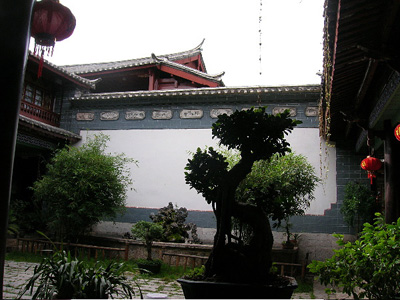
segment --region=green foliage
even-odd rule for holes
[[[310,204],[314,199],[313,192],[320,180],[315,174],[314,168],[307,160],[305,156],[292,153],[288,153],[282,156],[277,153],[267,160],[260,160],[254,163],[252,170],[242,182],[237,189],[236,196],[240,202],[247,202],[261,205],[272,219],[277,221],[279,226],[282,220],[286,219],[288,224],[288,216],[299,215],[303,215]],[[271,187],[278,192],[278,195],[272,199],[268,197]]]
[[[205,276],[208,278],[215,277],[232,282],[263,282],[268,279],[268,275],[271,265],[271,255],[273,239],[267,212],[262,206],[272,201],[279,196],[279,192],[270,185],[261,192],[257,191],[253,194],[254,202],[239,200],[236,194],[238,187],[251,171],[256,161],[269,159],[274,155],[282,156],[290,151],[289,144],[285,138],[301,121],[291,119],[288,110],[280,114],[274,115],[266,113],[266,107],[261,108],[237,111],[230,115],[224,114],[219,116],[217,121],[212,126],[212,137],[219,139],[219,145],[240,153],[240,160],[232,167],[234,161],[227,160],[224,156],[210,147],[203,151],[199,149],[187,163],[185,175],[186,183],[203,195],[206,201],[212,205],[217,221],[217,229],[214,241],[214,247],[206,266]],[[246,228],[250,233],[245,236],[231,231],[235,222],[242,228]],[[248,188],[246,193],[252,189]]]
[[[174,242],[181,243],[185,242],[185,238],[189,238],[188,230],[192,230],[192,235],[194,232],[194,238],[198,237],[196,227],[191,223],[185,223],[188,213],[187,209],[184,207],[174,207],[170,201],[167,206],[160,209],[157,214],[151,214],[150,217],[155,223],[160,224],[163,228],[163,234],[161,240],[167,242]],[[199,242],[198,240],[193,242]]]
[[[376,218],[374,224],[365,223],[359,238],[354,243],[344,242],[343,235],[333,235],[338,238],[337,244],[343,248],[335,251],[333,257],[323,262],[317,261],[313,261],[308,267],[310,271],[317,274],[322,284],[328,285],[329,284],[342,288],[344,292],[354,297],[354,299],[366,298],[371,299],[394,299],[399,296],[400,290],[399,282],[400,274],[400,217],[396,223],[390,224],[385,224],[381,214],[376,213]]]
[[[212,126],[212,135],[220,140],[220,145],[224,145],[229,149],[235,149],[239,151],[242,156],[250,156],[255,160],[264,159],[269,158],[272,154],[277,153],[283,156],[289,149],[289,143],[285,140],[284,136],[290,132],[296,125],[302,122],[290,119],[288,110],[279,115],[265,114],[265,108],[253,109],[245,111],[237,111],[233,114],[229,116],[226,114],[219,116],[217,121]]]
[[[161,239],[163,232],[163,227],[160,225],[152,222],[144,221],[140,221],[138,222],[132,226],[131,231],[134,237],[137,238],[143,242],[146,246],[148,254],[147,259],[148,260],[152,260],[151,250],[152,246],[152,243],[157,240]]]
[[[19,231],[19,227],[17,224],[17,219],[13,211],[13,210],[10,209],[9,213],[8,222],[7,234],[11,234],[15,236],[17,236],[17,235]]]
[[[74,298],[85,299],[106,299],[120,294],[123,298],[132,298],[134,294],[134,290],[123,274],[127,267],[122,263],[111,262],[104,267],[100,262],[93,266],[89,265],[83,261],[71,257],[70,253],[63,252],[57,252],[52,256],[48,258],[44,258],[41,263],[34,268],[34,274],[28,281],[26,285],[19,295],[19,300],[28,290],[33,299],[70,299]],[[36,285],[37,289],[33,292]]]
[[[354,182],[348,182],[345,187],[345,197],[341,209],[344,219],[349,226],[354,226],[358,233],[361,229],[361,225],[365,222],[373,222],[374,213],[378,211],[379,207],[376,202],[376,200],[372,193],[370,188],[364,185]]]
[[[203,151],[199,147],[191,160],[190,158],[185,168],[189,172],[185,172],[185,178],[187,183],[205,198],[208,204],[209,204],[216,199],[218,190],[217,189],[220,184],[222,179],[227,173],[228,164],[222,154],[220,154],[211,147]]]
[[[80,147],[66,147],[57,151],[47,168],[47,173],[39,180],[35,182],[33,187],[35,201],[43,206],[48,227],[60,239],[72,240],[106,217],[115,217],[116,213],[121,211],[125,208],[126,192],[131,182],[129,171],[126,164],[135,162],[122,154],[114,155],[105,153],[106,144],[109,138],[102,134],[96,136]]]
[[[189,271],[185,274],[183,278],[190,280],[203,280],[204,278],[205,271],[205,267],[203,264],[201,267],[197,267]]]

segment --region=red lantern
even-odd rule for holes
[[[58,0],[43,0],[35,3],[33,10],[31,29],[31,35],[35,40],[35,55],[42,57],[39,66],[38,77],[41,76],[43,65],[43,57],[45,51],[50,57],[53,53],[55,41],[61,41],[71,36],[75,28],[76,20],[74,16],[68,8],[60,4]]]
[[[398,124],[395,128],[394,133],[395,137],[399,142],[400,140],[400,124]]]
[[[376,178],[376,174],[375,176],[374,172],[380,169],[382,165],[382,162],[378,159],[370,156],[366,156],[368,157],[361,161],[361,168],[367,171],[368,171],[368,177],[371,181],[371,185],[373,182],[373,178]]]

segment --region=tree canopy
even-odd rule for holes
[[[238,150],[240,154],[240,160],[231,168],[223,155],[211,148],[204,150],[199,149],[187,163],[185,175],[186,182],[204,196],[207,202],[211,203],[217,220],[217,229],[214,241],[214,248],[206,264],[205,277],[210,278],[218,278],[231,282],[265,282],[269,275],[270,268],[272,264],[271,258],[273,238],[268,218],[268,214],[259,200],[252,203],[238,200],[236,196],[237,188],[252,170],[255,161],[269,159],[274,155],[282,156],[290,151],[289,145],[284,136],[289,134],[300,121],[291,119],[288,110],[280,114],[274,115],[266,113],[265,108],[252,109],[237,111],[230,115],[220,115],[212,127],[213,138],[219,139],[219,144],[233,150]],[[253,232],[246,241],[240,236],[235,236],[232,232],[233,219],[244,225]],[[279,192],[270,187],[263,192],[266,201],[272,201]]]
[[[132,182],[128,167],[128,163],[137,163],[133,160],[128,158],[123,154],[110,154],[105,152],[108,136],[101,134],[95,136],[79,147],[68,146],[57,151],[47,166],[47,173],[33,185],[34,201],[38,202],[42,207],[49,231],[54,234],[60,239],[74,240],[99,221],[105,218],[113,218],[125,208],[126,193],[129,186]]]

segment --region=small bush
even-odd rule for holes
[[[45,221],[51,233],[55,235],[59,240],[75,241],[78,236],[87,232],[92,226],[105,218],[113,218],[120,212],[125,210],[126,193],[132,181],[128,164],[136,162],[122,154],[110,154],[105,152],[110,137],[103,134],[98,134],[79,147],[66,147],[57,151],[47,166],[47,173],[39,180],[35,182],[32,188],[34,193],[34,202],[42,211],[42,217]]]
[[[201,243],[197,235],[197,228],[195,224],[189,223],[185,223],[188,213],[187,209],[184,207],[174,207],[170,201],[167,206],[160,209],[157,214],[151,214],[150,217],[154,223],[160,224],[163,228],[162,241],[167,242],[174,242],[181,243],[185,242],[185,238],[189,238],[188,231],[191,231],[192,235],[193,243]]]
[[[330,284],[342,288],[344,292],[354,297],[354,299],[364,298],[373,299],[394,299],[399,296],[400,290],[399,282],[400,276],[400,217],[396,223],[390,224],[385,224],[381,214],[377,213],[374,224],[365,223],[362,231],[358,240],[353,243],[345,243],[343,239],[343,235],[335,234],[334,236],[338,238],[337,244],[343,247],[335,252],[333,257],[323,262],[317,261],[313,261],[308,267],[310,271],[319,275],[320,282],[326,285]],[[327,291],[330,292],[335,292],[334,288]]]
[[[100,261],[93,266],[76,258],[72,258],[70,254],[63,251],[61,251],[48,258],[44,258],[40,264],[35,266],[33,275],[19,295],[19,300],[28,290],[34,299],[70,299],[74,298],[87,299],[106,299],[115,295],[119,295],[125,298],[132,298],[134,291],[127,279],[123,274],[126,269],[126,265],[122,263],[110,262],[104,267]],[[38,286],[36,290],[33,294],[34,286]]]
[[[374,213],[379,211],[380,207],[372,193],[370,188],[365,185],[360,184],[355,182],[349,182],[345,187],[345,197],[341,209],[344,219],[349,226],[355,227],[356,231],[359,232],[362,228],[362,224],[366,222],[373,222],[374,217]]]

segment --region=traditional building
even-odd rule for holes
[[[39,59],[30,53],[28,59],[20,109],[15,160],[14,163],[12,197],[12,204],[19,200],[24,200],[31,199],[33,192],[29,189],[44,170],[45,163],[54,150],[67,144],[74,144],[82,139],[80,135],[66,130],[60,127],[63,103],[65,99],[73,96],[78,91],[83,91],[88,92],[95,88],[95,81],[89,80],[71,73],[62,68],[48,62],[44,62],[42,76],[38,77]]]
[[[352,233],[351,229],[344,223],[339,210],[343,195],[337,194],[336,185],[336,167],[345,160],[354,159],[354,155],[325,145],[319,134],[318,106],[321,92],[319,85],[269,87],[265,86],[243,87],[225,87],[222,78],[223,73],[214,76],[207,73],[201,52],[201,45],[190,50],[166,55],[152,55],[146,58],[114,62],[64,66],[55,66],[45,61],[42,79],[37,79],[36,74],[38,59],[30,55],[23,102],[21,109],[21,122],[30,122],[29,128],[35,128],[27,139],[43,141],[38,157],[44,153],[50,154],[49,149],[68,143],[78,145],[94,134],[101,132],[110,136],[108,151],[122,153],[139,161],[139,167],[132,166],[133,190],[128,192],[127,212],[117,218],[116,223],[104,222],[95,229],[104,234],[121,235],[130,230],[130,224],[142,219],[149,220],[149,214],[171,202],[180,207],[186,207],[189,211],[188,221],[196,223],[203,240],[211,240],[215,222],[212,209],[201,196],[185,184],[184,169],[191,152],[206,146],[217,146],[211,135],[211,126],[220,114],[260,106],[267,106],[267,112],[274,114],[289,108],[292,117],[303,121],[287,138],[296,154],[304,154],[323,180],[315,193],[315,200],[305,216],[291,218],[294,224],[293,231],[310,234],[309,245],[303,248],[314,253],[313,259],[326,248],[330,252],[331,243],[315,243],[327,240],[332,232]],[[37,88],[44,86],[51,93],[53,101],[36,99],[36,93],[47,99],[44,92],[35,92]],[[35,114],[40,111],[52,112],[53,117],[39,117]],[[365,174],[358,168],[357,172],[360,178]],[[20,139],[19,148],[27,147]],[[46,147],[44,142],[51,143],[54,147]],[[19,161],[25,157],[20,154]],[[24,134],[21,127],[20,135]]]
[[[400,216],[400,156],[400,141],[395,138],[394,128],[400,123],[400,61],[398,53],[400,46],[400,5],[398,1],[386,1],[362,0],[357,2],[346,0],[325,0],[324,70],[320,108],[320,123],[321,135],[331,142],[335,143],[338,154],[346,157],[337,164],[338,188],[338,198],[343,199],[344,184],[358,176],[357,170],[362,159],[369,155],[374,156],[384,161],[384,168],[378,172],[377,178],[373,180],[372,188],[383,201],[383,210],[388,222],[396,221]],[[364,171],[365,181],[368,174]],[[348,170],[354,170],[353,174]]]

